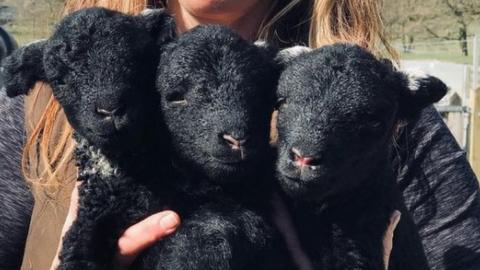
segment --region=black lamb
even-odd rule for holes
[[[91,8],[76,12],[66,17],[58,24],[54,33],[49,39],[20,48],[2,62],[2,76],[7,94],[13,96],[27,93],[38,80],[50,83],[54,95],[63,108],[70,124],[74,127],[77,145],[75,155],[79,171],[79,180],[83,181],[79,189],[79,207],[77,219],[64,237],[59,269],[110,269],[119,235],[128,226],[149,214],[152,209],[149,198],[153,196],[147,184],[150,168],[156,167],[151,154],[159,151],[157,133],[148,120],[154,117],[158,102],[158,95],[155,89],[155,74],[161,50],[160,46],[174,38],[175,25],[172,18],[163,11],[154,11],[138,16],[130,16],[101,8]]]
[[[182,218],[182,224],[173,235],[160,242],[152,252],[158,255],[156,261],[147,261],[148,269],[193,269],[209,270],[260,269],[289,269],[286,251],[279,236],[271,224],[269,200],[272,184],[273,161],[269,144],[269,125],[278,73],[273,61],[275,51],[265,46],[258,46],[249,43],[226,27],[210,25],[197,27],[167,45],[159,64],[157,86],[161,96],[161,118],[169,135],[170,155],[173,169],[170,179],[174,179],[171,187],[176,191],[174,199],[169,208],[178,212]]]
[[[280,53],[280,59],[287,58],[286,67],[281,75],[278,86],[278,154],[277,169],[278,179],[294,218],[294,223],[304,252],[309,259],[309,269],[379,269],[385,270],[383,258],[383,237],[393,210],[398,209],[403,214],[395,232],[389,270],[429,268],[416,227],[406,208],[400,193],[396,186],[396,178],[391,165],[394,138],[399,122],[408,120],[426,107],[439,100],[445,95],[447,88],[439,79],[430,76],[413,78],[395,70],[388,60],[378,60],[372,55],[356,45],[336,44],[308,52],[297,47],[290,51],[301,52],[298,57],[292,57],[286,50]]]

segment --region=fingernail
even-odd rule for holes
[[[397,210],[395,210],[392,215],[392,222],[394,223],[398,223],[401,217],[401,212]]]
[[[179,220],[177,215],[173,213],[168,213],[167,215],[163,216],[160,220],[160,225],[164,230],[168,230],[175,229],[179,224]]]

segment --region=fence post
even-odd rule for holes
[[[471,124],[470,129],[469,160],[476,175],[480,180],[480,88],[478,87],[479,69],[479,62],[480,54],[479,39],[476,34],[473,40],[473,63],[472,86],[472,91],[470,96],[471,106],[470,122]]]
[[[471,115],[470,113],[471,120],[470,136],[469,159],[472,167],[476,175],[480,180],[480,88],[472,89],[471,100]]]
[[[478,35],[475,35],[473,39],[473,49],[472,47],[473,53],[472,55],[473,59],[472,63],[473,67],[472,84],[472,89],[477,89],[479,80],[479,73],[480,55],[480,51],[479,53],[480,48],[479,39]]]

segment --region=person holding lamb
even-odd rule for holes
[[[395,132],[399,154],[392,157],[394,171],[408,210],[418,227],[430,267],[436,269],[476,269],[480,260],[480,236],[477,231],[480,224],[480,203],[478,183],[462,149],[458,145],[439,115],[432,107],[427,107],[419,115],[400,125]],[[357,1],[359,0],[265,1],[254,0],[238,1],[230,0],[214,1],[172,0],[166,1],[122,0],[68,0],[64,15],[81,8],[93,6],[102,6],[130,13],[138,13],[148,6],[165,6],[174,16],[179,34],[199,24],[215,23],[227,25],[248,40],[263,39],[282,48],[305,43],[314,48],[337,42],[349,42],[359,44],[380,57],[383,47],[389,52],[393,52],[387,41],[381,21],[381,6],[378,0]],[[26,99],[25,112],[17,109],[5,111],[0,117],[26,117],[27,142],[24,147],[22,167],[27,180],[33,184],[35,203],[26,246],[22,269],[48,269],[56,255],[57,244],[76,216],[77,203],[74,185],[76,174],[73,158],[72,132],[58,103],[53,97],[48,84],[37,84],[32,91],[31,98]],[[143,250],[173,232],[179,226],[180,217],[171,210],[155,214],[126,230],[118,240],[118,262],[127,265]],[[392,229],[387,234],[392,236]]]

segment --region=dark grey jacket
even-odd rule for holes
[[[426,254],[432,269],[460,270],[475,269],[480,269],[480,196],[478,182],[466,158],[465,153],[459,146],[438,113],[432,108],[427,108],[422,113],[419,118],[409,123],[403,130],[398,142],[398,153],[396,157],[398,166],[398,183],[403,192],[405,200],[418,226],[426,250]]]

